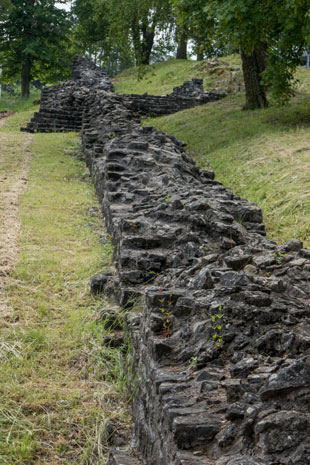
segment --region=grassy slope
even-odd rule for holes
[[[300,81],[298,92],[287,107],[281,108],[273,106],[263,111],[245,112],[240,111],[245,96],[241,94],[230,96],[219,102],[210,104],[158,119],[150,119],[148,123],[187,142],[189,149],[201,166],[208,166],[215,170],[217,178],[224,184],[231,187],[233,192],[259,204],[263,209],[269,237],[282,242],[291,237],[299,237],[310,247],[310,158],[310,71],[300,68],[297,73],[297,77]],[[172,61],[159,66],[158,73],[149,85],[147,80],[143,81],[144,91],[151,93],[154,87],[162,89],[162,81],[166,75],[165,89],[170,90],[175,84],[174,79],[178,75],[182,81],[194,75],[193,71],[198,65],[192,62],[183,65],[179,69],[179,64]],[[122,79],[118,82],[116,88],[122,91],[130,86],[138,91],[143,85],[127,78],[127,83],[122,84]],[[232,64],[237,65],[235,56]]]
[[[185,80],[189,80],[193,78],[199,78],[204,80],[204,87],[206,89],[215,87],[218,77],[216,73],[210,74],[204,62],[172,59],[166,62],[163,62],[144,68],[145,74],[142,80],[138,80],[138,69],[134,68],[124,71],[113,80],[117,93],[134,93],[141,94],[145,92],[155,95],[161,95],[172,92],[173,87],[181,85]],[[227,65],[226,66],[236,70],[240,69],[240,64],[237,56],[232,56],[219,60]]]
[[[85,177],[85,165],[70,155],[78,146],[78,135],[68,134],[35,134],[31,147],[33,159],[28,187],[20,206],[22,227],[20,239],[20,258],[8,289],[12,310],[6,325],[0,327],[0,460],[2,465],[55,465],[104,464],[107,445],[102,434],[102,425],[109,418],[117,418],[118,422],[126,422],[126,413],[122,406],[122,377],[119,371],[120,352],[102,346],[106,333],[101,324],[95,323],[98,307],[104,307],[107,303],[91,298],[88,287],[89,277],[100,270],[111,266],[111,256],[112,250],[109,238],[102,236],[103,225],[98,215],[89,215],[88,211],[97,204],[89,178]],[[1,130],[13,134],[29,116],[27,112],[17,114],[7,120]]]

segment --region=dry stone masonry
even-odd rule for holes
[[[41,97],[40,111],[36,113],[27,127],[21,129],[30,132],[57,132],[80,131],[82,124],[82,118],[84,103],[85,93],[91,89],[98,89],[110,92],[114,91],[113,86],[104,71],[97,67],[85,57],[75,57],[72,68],[72,80],[55,86],[48,87],[43,89]]]
[[[96,90],[102,90],[110,93],[114,92],[114,88],[105,72],[96,66],[85,57],[75,57],[72,69],[72,80],[61,84],[43,89],[41,99],[40,111],[36,113],[27,127],[21,129],[30,132],[55,132],[80,131],[82,127],[82,117],[85,99],[88,94]],[[127,94],[115,95],[115,99],[131,111],[141,116],[160,116],[176,112],[223,98],[226,94],[215,92],[204,92],[200,79],[194,79],[174,89],[173,94],[161,96]]]
[[[149,126],[141,126],[137,109],[129,96],[123,97],[95,87],[85,87],[82,78],[81,89],[75,88],[75,103],[82,96],[82,140],[87,162],[115,248],[114,255],[116,274],[96,275],[91,281],[93,292],[103,291],[115,295],[121,306],[129,310],[126,321],[134,349],[134,368],[138,381],[133,400],[134,433],[131,450],[111,450],[109,465],[310,465],[310,403],[310,254],[296,238],[281,246],[266,239],[261,210],[254,204],[234,195],[214,179],[214,172],[199,169],[186,153],[184,143]],[[62,89],[65,101],[71,82],[54,88],[58,96]],[[144,302],[141,314],[130,311],[138,299]],[[93,82],[89,67],[85,72],[88,82]]]

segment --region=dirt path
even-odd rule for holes
[[[5,290],[8,283],[8,278],[14,267],[18,254],[18,237],[20,229],[19,212],[19,200],[26,187],[32,155],[30,149],[30,144],[32,140],[32,136],[28,134],[13,132],[0,132],[0,326],[7,326],[10,315],[10,310]],[[0,127],[3,125],[4,119],[0,120]]]

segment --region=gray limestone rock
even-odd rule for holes
[[[240,457],[237,457],[229,459],[227,459],[219,463],[219,465],[269,465],[269,463],[260,459],[260,458],[255,457],[251,456],[244,456]]]
[[[271,398],[278,397],[303,388],[306,387],[310,387],[310,357],[308,356],[297,360],[287,367],[281,369],[276,373],[271,375],[265,385],[261,390],[260,393],[262,400],[267,400]]]

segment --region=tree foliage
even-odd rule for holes
[[[109,14],[106,5],[103,1],[100,6],[96,0],[75,0],[72,10],[74,21],[72,38],[73,36],[76,46],[81,51],[88,54],[90,56],[96,56],[104,47],[108,32],[109,24]]]
[[[0,21],[2,21],[12,10],[13,6],[10,0],[0,0]]]
[[[60,76],[65,78],[69,68],[65,57],[66,45],[66,34],[70,25],[67,14],[64,10],[56,8],[54,0],[11,0],[13,8],[1,24],[0,35],[0,54],[3,71],[2,80],[7,82],[20,76],[22,83],[22,96],[26,98],[29,94],[29,84],[31,79],[47,79],[51,81],[59,80]]]
[[[167,43],[171,25],[174,19],[172,15],[170,1],[165,0],[97,0],[98,5],[106,4],[108,8],[110,23],[109,31],[110,45],[114,40],[114,44],[129,56],[132,56],[136,64],[149,64],[151,55],[154,51],[156,46],[161,49]],[[154,40],[157,35],[157,41]]]
[[[263,46],[265,51],[266,67],[261,73],[261,83],[265,88],[269,88],[273,96],[279,101],[286,102],[292,93],[294,82],[294,72],[299,60],[303,48],[309,40],[310,30],[310,5],[308,0],[173,0],[179,15],[189,21],[195,30],[205,30],[205,37],[214,41],[218,44],[226,43],[228,47],[241,49],[246,57],[254,56],[255,52]]]
[[[73,31],[73,48],[80,53],[85,53],[107,68],[108,72],[112,75],[129,66],[149,64],[151,59],[155,60],[158,53],[162,55],[165,51],[170,50],[170,44],[172,35],[172,30],[175,26],[175,19],[172,14],[170,0],[75,0],[72,9],[74,22]]]
[[[106,0],[75,0],[72,10],[73,16],[73,25],[71,37],[71,46],[76,54],[86,54],[93,60],[100,65],[104,65],[110,75],[113,75],[125,68],[133,65],[132,55],[124,37],[120,38],[121,34],[116,33],[115,28],[112,28],[112,24],[111,3]]]

